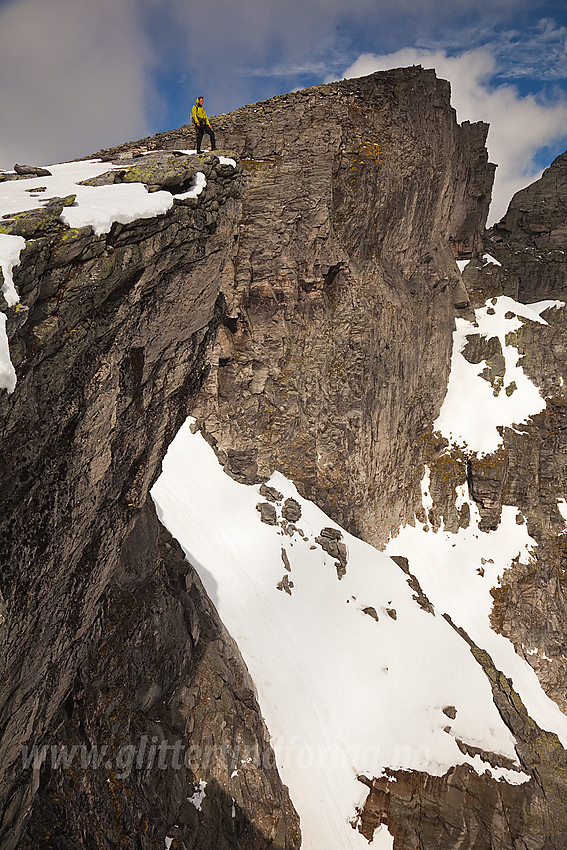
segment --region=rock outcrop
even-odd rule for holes
[[[567,287],[567,263],[565,257],[565,248],[567,241],[567,228],[565,207],[567,195],[567,151],[556,158],[538,181],[516,193],[503,219],[487,233],[487,243],[493,251],[505,257],[507,274],[513,278],[520,300],[526,303],[564,295]]]

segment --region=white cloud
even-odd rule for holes
[[[362,56],[346,73],[350,76],[413,63],[436,67],[438,74],[452,80],[453,101],[461,119],[490,121],[489,147],[492,159],[499,163],[492,217],[500,217],[512,193],[538,175],[532,156],[540,147],[567,132],[565,103],[544,104],[532,98],[521,98],[514,88],[489,86],[489,75],[516,70],[517,75],[537,64],[564,68],[566,30],[547,18],[531,29],[531,36],[499,28],[500,47],[495,37],[490,43],[491,51],[473,50],[453,59],[423,40],[434,24],[437,39],[460,35],[460,43],[479,44],[466,30],[456,29],[456,19],[471,4],[469,0],[352,0],[346,13],[343,0],[243,0],[231,5],[222,0],[194,3],[181,0],[23,0],[0,3],[0,79],[2,83],[0,167],[11,168],[16,161],[45,164],[152,133],[169,108],[173,123],[185,122],[196,93],[204,92],[210,115],[280,90],[278,82],[267,82],[269,76],[281,77],[291,89],[301,82],[301,75],[323,76],[331,70],[339,74],[351,55],[352,39],[363,25],[366,32],[379,32],[392,39],[419,39],[431,49],[406,49],[380,56]],[[528,7],[528,0],[478,0],[476,18],[483,20],[482,38],[489,38],[494,20],[523,5]],[[157,86],[161,85],[168,100],[158,98]],[[174,74],[175,87],[163,80]]]
[[[550,18],[540,18],[521,28],[509,27],[510,20],[506,18],[501,26],[496,26],[487,16],[478,16],[478,20],[466,24],[461,21],[459,26],[449,26],[429,35],[422,33],[414,46],[431,51],[444,51],[454,56],[461,52],[482,47],[490,51],[497,61],[495,80],[526,79],[544,81],[560,81],[565,79],[567,63],[567,26],[561,25]]]
[[[348,78],[366,75],[377,71],[418,64],[435,69],[438,76],[449,80],[452,88],[452,103],[457,112],[458,120],[485,121],[491,124],[487,144],[491,161],[498,163],[489,222],[497,221],[504,215],[513,194],[539,177],[541,173],[533,161],[539,149],[567,136],[567,102],[563,99],[548,103],[540,102],[533,95],[522,96],[514,86],[506,85],[492,86],[490,82],[497,70],[495,58],[489,50],[481,48],[465,52],[455,57],[448,57],[444,51],[405,48],[392,54],[379,56],[370,54],[362,55],[343,75]]]
[[[145,106],[151,91],[147,72],[151,65],[151,51],[140,27],[137,0],[97,0],[87,3],[70,0],[24,0],[5,7],[0,13],[0,79],[2,83],[2,133],[0,139],[0,167],[11,168],[15,162],[49,163],[66,157],[87,154],[101,146],[139,137],[146,127]]]
[[[567,27],[559,25],[551,18],[543,18],[533,27],[520,32],[519,30],[504,31],[498,34],[497,38],[491,40],[490,45],[497,53],[500,76],[527,77],[534,79],[560,80],[565,78],[567,63]]]

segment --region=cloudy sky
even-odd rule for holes
[[[48,163],[93,152],[98,149],[186,123],[196,95],[202,93],[210,116],[299,87],[409,64],[436,68],[439,76],[450,79],[459,120],[486,120],[490,122],[489,148],[491,159],[499,164],[492,219],[501,217],[513,192],[532,181],[567,144],[567,0],[265,0],[0,0],[0,168],[11,168],[15,162]]]

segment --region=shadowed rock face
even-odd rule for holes
[[[115,582],[101,600],[102,637],[81,666],[49,740],[79,747],[94,744],[106,749],[102,769],[83,769],[79,756],[66,769],[55,769],[49,757],[39,775],[40,786],[30,823],[20,849],[98,846],[164,847],[164,836],[176,839],[178,846],[197,848],[283,848],[299,846],[299,823],[278,775],[274,758],[249,677],[236,646],[224,629],[195,572],[148,505],[143,508],[121,551]]]
[[[5,605],[2,640],[0,775],[0,847],[164,847],[164,836],[177,836],[188,847],[263,847],[269,841],[282,848],[299,846],[299,823],[276,771],[251,681],[235,646],[222,627],[193,570],[157,521],[147,493],[159,472],[163,453],[186,416],[207,368],[205,353],[222,317],[220,281],[232,254],[243,186],[243,174],[210,157],[196,158],[188,171],[188,157],[155,156],[144,161],[146,183],[158,189],[163,179],[181,190],[198,167],[209,181],[200,199],[177,203],[166,216],[115,226],[107,236],[94,237],[90,228],[70,230],[59,222],[58,214],[18,216],[1,224],[10,233],[25,231],[28,240],[14,277],[23,303],[10,313],[11,353],[19,377],[15,393],[0,396],[1,535],[2,592]],[[23,765],[21,748],[45,745],[109,748],[99,768],[82,768],[79,755],[67,767],[55,769],[51,755],[36,771]],[[148,745],[180,742],[193,757],[176,769],[167,750],[163,769],[150,768],[146,759],[125,775],[119,761],[145,739]],[[207,801],[199,809],[187,802],[206,781]],[[231,778],[237,751],[250,760]]]

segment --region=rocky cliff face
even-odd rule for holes
[[[172,436],[189,412],[194,414],[230,475],[243,482],[261,481],[276,467],[342,525],[373,543],[383,543],[402,522],[424,514],[419,485],[427,461],[435,504],[428,521],[458,528],[466,519],[454,512],[454,487],[468,480],[487,527],[495,527],[502,504],[519,505],[541,547],[536,574],[517,564],[495,596],[494,623],[518,647],[542,647],[542,661],[532,662],[549,692],[560,702],[564,677],[561,523],[554,480],[562,446],[564,332],[561,315],[548,326],[543,358],[526,353],[526,367],[549,394],[548,407],[522,436],[508,428],[503,451],[485,463],[448,451],[432,430],[447,388],[454,317],[492,294],[555,297],[562,288],[560,199],[538,231],[538,190],[490,234],[490,251],[504,263],[496,274],[480,261],[493,172],[485,151],[486,125],[457,125],[447,84],[414,67],[297,92],[217,118],[217,138],[239,158],[239,168],[220,165],[218,158],[172,154],[193,145],[189,127],[143,141],[153,152],[144,161],[128,159],[128,145],[103,153],[121,167],[101,182],[141,180],[152,190],[184,191],[200,169],[207,177],[207,188],[197,200],[178,201],[166,215],[113,227],[105,237],[67,228],[58,220],[64,201],[43,215],[25,215],[2,222],[2,232],[21,233],[28,241],[14,276],[23,303],[9,312],[10,346],[19,381],[13,395],[0,395],[3,636],[0,845],[4,847],[139,847],[222,848],[299,847],[299,821],[276,770],[250,677],[191,566],[157,520],[147,496]],[[492,685],[501,716],[516,736],[523,768],[532,782],[511,788],[461,768],[442,778],[400,773],[386,780],[360,777],[370,790],[359,826],[369,840],[377,824],[387,822],[397,850],[422,847],[562,847],[565,753],[555,737],[533,724],[512,686],[468,638]],[[22,765],[22,747],[58,744],[108,748],[99,769],[55,768],[48,754],[42,768]],[[148,766],[147,748],[179,743],[190,756],[176,767],[167,749],[163,769]],[[544,177],[561,191],[562,158]],[[463,281],[455,266],[454,255],[473,257]],[[523,275],[526,254],[535,271]]]
[[[565,658],[564,621],[565,521],[559,509],[565,493],[565,454],[564,435],[567,329],[564,309],[555,309],[549,300],[543,327],[527,322],[505,339],[519,352],[522,368],[540,389],[546,401],[545,409],[517,427],[501,428],[502,445],[494,452],[481,455],[448,447],[445,441],[432,437],[428,462],[431,473],[432,507],[421,516],[435,528],[442,524],[453,532],[471,520],[454,508],[456,488],[467,484],[485,530],[498,529],[504,505],[518,506],[537,545],[534,558],[528,565],[516,561],[493,590],[492,627],[511,640],[517,653],[532,666],[546,691],[565,712]],[[565,799],[565,769],[567,754],[555,736],[539,728],[528,714],[511,681],[498,672],[489,656],[471,642],[471,650],[490,678],[496,705],[515,737],[522,767],[532,778],[528,786],[510,787],[460,767],[441,778],[403,771],[369,782],[370,792],[362,814],[362,829],[369,838],[378,823],[387,821],[397,848],[457,848],[564,847]],[[484,236],[484,250],[490,253],[476,256],[462,273],[472,306],[461,314],[475,324],[472,308],[494,304],[501,295],[527,302],[566,297],[567,283],[564,244],[566,183],[564,179],[565,155],[561,155],[538,181],[515,196],[504,219]],[[505,386],[505,362],[498,338],[475,335],[473,326],[462,355],[472,364],[486,363],[485,375],[495,394],[516,392],[514,385]]]
[[[108,235],[94,237],[90,227],[72,231],[59,221],[60,203],[46,213],[17,216],[2,222],[3,231],[28,238],[15,276],[22,303],[10,311],[11,354],[19,378],[15,393],[1,396],[2,542],[2,592],[6,613],[2,631],[1,847],[117,846],[164,847],[164,836],[183,834],[186,847],[245,846],[299,846],[297,818],[276,773],[251,682],[238,654],[190,566],[157,521],[147,495],[169,442],[186,416],[206,370],[206,351],[223,316],[219,284],[234,249],[234,235],[241,212],[242,173],[211,158],[156,156],[141,163],[126,162],[117,179],[142,178],[152,187],[183,191],[199,169],[209,182],[198,200],[177,201],[168,215],[113,227]],[[135,769],[126,769],[129,746],[140,752],[153,746],[183,744],[178,770],[165,750],[162,768],[152,772],[147,752]],[[21,754],[41,745],[78,747],[66,769],[54,769],[53,754],[26,767]],[[79,748],[107,748],[99,770],[81,764]],[[254,752],[235,783],[228,756]],[[199,809],[189,802],[202,783],[207,782],[207,803]]]
[[[229,314],[215,347],[211,372],[194,410],[232,475],[248,482],[278,468],[334,519],[371,542],[384,541],[391,529],[415,510],[408,492],[416,492],[425,421],[430,421],[439,409],[447,385],[450,333],[456,304],[466,304],[466,295],[455,267],[453,252],[479,248],[493,175],[484,146],[486,125],[457,125],[449,100],[449,85],[420,69],[408,69],[288,95],[218,118],[219,136],[236,150],[249,177],[232,280],[224,288]]]

